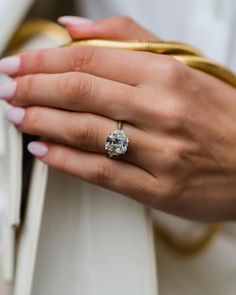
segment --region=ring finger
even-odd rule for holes
[[[16,125],[18,129],[25,133],[35,135],[49,139],[55,142],[64,144],[81,149],[98,153],[105,153],[104,147],[107,135],[117,129],[117,122],[107,118],[89,113],[79,113],[39,107],[30,107],[25,109],[17,107],[10,110],[7,114],[7,117],[10,122]],[[139,141],[140,136],[146,137],[144,132],[127,123],[125,123],[123,128],[131,139],[128,150],[124,158],[125,159],[140,166],[144,165],[141,155],[145,150],[144,143],[147,141]]]

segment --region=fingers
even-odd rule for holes
[[[82,72],[87,73],[107,79],[131,85],[136,85],[147,79],[144,70],[147,64],[148,58],[151,54],[147,53],[105,48],[98,48],[90,46],[69,46],[62,48],[41,50],[37,51],[23,53],[17,56],[9,57],[5,58],[0,61],[0,72],[16,77],[24,75],[40,73],[52,73],[75,72]],[[129,63],[127,67],[127,62]]]
[[[52,141],[85,150],[103,154],[106,153],[104,148],[107,135],[117,129],[117,122],[104,117],[87,113],[80,113],[63,111],[49,108],[31,107],[25,109],[16,107],[8,111],[7,116],[8,120],[24,133],[40,136],[40,137],[49,139]],[[139,141],[141,136],[144,140],[147,136],[141,131],[126,122],[123,127],[126,132],[128,137],[132,139],[129,144],[128,152],[122,158],[139,166],[144,166],[143,157],[139,156],[145,152],[146,146],[145,142],[149,140]]]
[[[83,180],[103,187],[129,196],[139,201],[145,201],[146,196],[143,192],[148,192],[156,180],[147,172],[137,167],[125,162],[111,159],[108,158],[103,155],[76,150],[75,149],[60,145],[51,143],[39,143],[33,142],[28,147],[29,151],[50,166],[70,174]]]
[[[158,40],[158,38],[152,33],[147,30],[130,18],[126,16],[118,16],[100,20],[96,21],[93,21],[79,17],[71,16],[65,16],[58,19],[59,23],[65,25],[68,31],[73,39],[87,39],[91,38],[116,39],[123,39],[135,40],[139,39],[154,40]]]
[[[45,74],[40,74],[28,76],[24,76],[12,82],[8,82],[0,86],[0,96],[16,106],[45,106],[68,110],[94,113],[108,117],[116,120],[120,120],[132,122],[138,121],[138,117],[143,110],[139,110],[137,102],[139,98],[133,99],[136,95],[136,89],[127,85],[107,80],[86,74],[82,73],[66,73],[64,74],[53,74],[49,75]]]

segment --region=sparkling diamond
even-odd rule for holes
[[[105,146],[105,150],[107,150],[109,156],[112,157],[118,157],[119,155],[123,155],[127,152],[129,140],[124,130],[118,129],[120,130],[116,130],[108,135],[106,141]]]

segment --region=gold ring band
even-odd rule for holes
[[[117,124],[117,128],[118,130],[122,130],[123,126],[123,121],[118,121]]]

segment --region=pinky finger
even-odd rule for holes
[[[138,167],[122,161],[111,159],[103,155],[79,150],[58,144],[45,142],[31,142],[28,146],[28,150],[35,156],[50,166],[59,170],[63,171],[80,179],[126,195],[146,204],[151,203],[148,199],[148,190],[153,187],[154,177],[146,171]]]

